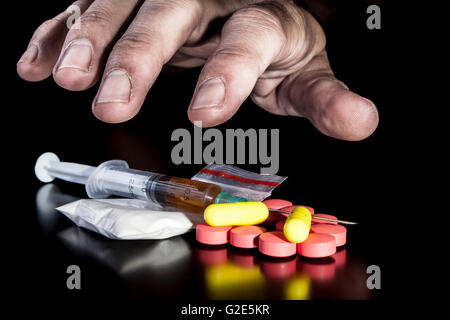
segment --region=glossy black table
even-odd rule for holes
[[[86,297],[96,295],[146,299],[157,299],[166,298],[251,300],[256,299],[304,300],[327,299],[373,299],[373,290],[369,290],[366,283],[368,276],[367,269],[368,261],[352,251],[352,228],[357,228],[362,226],[348,226],[349,244],[339,248],[332,257],[317,259],[309,259],[297,255],[287,258],[275,258],[262,255],[257,249],[247,250],[234,247],[230,245],[210,246],[199,243],[195,240],[195,231],[179,236],[163,240],[134,240],[124,241],[108,239],[91,231],[78,227],[61,213],[54,209],[60,205],[77,200],[75,196],[61,192],[59,187],[52,183],[40,187],[36,194],[36,227],[46,245],[45,252],[53,258],[45,263],[51,264],[50,269],[59,269],[59,275],[48,280],[55,285],[54,291],[49,290],[50,296],[64,291],[64,271],[70,265],[74,264],[80,267],[82,288],[79,293]],[[82,186],[78,191],[82,197]]]

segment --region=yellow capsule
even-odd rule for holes
[[[295,207],[288,217],[284,225],[284,234],[287,239],[292,242],[296,243],[300,243],[304,241],[308,238],[310,230],[311,224],[311,218],[312,220],[311,214],[309,210],[303,207]]]
[[[204,212],[204,218],[207,224],[213,226],[233,226],[252,225],[261,223],[266,220],[269,214],[267,206],[261,202],[238,202],[236,203],[232,203],[212,204],[207,207]]]

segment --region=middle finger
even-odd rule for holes
[[[170,0],[147,0],[140,9],[136,17],[126,32],[114,47],[108,59],[100,89],[93,103],[93,111],[96,117],[106,122],[114,123],[126,121],[133,117],[140,109],[150,88],[159,74],[162,68],[183,44],[199,23],[202,9],[200,1]]]

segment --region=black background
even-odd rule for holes
[[[27,83],[16,75],[14,69],[34,30],[41,22],[57,14],[67,6],[63,3],[51,5],[32,2],[17,10],[18,15],[10,20],[9,58],[7,62],[9,92],[3,92],[12,99],[4,102],[7,114],[3,120],[6,164],[17,169],[14,180],[6,173],[9,182],[7,192],[15,197],[2,200],[17,201],[11,206],[5,206],[4,215],[7,219],[4,226],[5,245],[9,254],[7,280],[11,283],[10,298],[40,301],[62,301],[70,303],[79,299],[126,298],[126,293],[120,290],[120,282],[114,283],[108,269],[100,267],[88,259],[74,256],[43,231],[36,216],[35,196],[42,184],[35,178],[33,170],[35,161],[40,154],[47,151],[55,152],[63,160],[95,165],[109,159],[123,159],[128,161],[131,167],[185,177],[193,176],[202,165],[173,165],[169,157],[174,143],[170,141],[171,132],[179,127],[193,129],[185,114],[200,69],[160,75],[138,116],[124,124],[112,125],[100,122],[91,113],[91,104],[98,86],[83,92],[69,92],[57,86],[51,78],[38,83]],[[290,176],[272,195],[276,198],[282,198],[314,207],[318,211],[334,214],[343,219],[358,221],[360,225],[350,228],[347,249],[366,263],[380,265],[382,272],[382,290],[373,293],[372,299],[384,301],[399,296],[398,284],[402,277],[398,272],[401,261],[398,253],[404,245],[403,236],[408,230],[399,230],[392,217],[404,214],[398,195],[404,188],[405,164],[403,160],[405,149],[409,142],[407,135],[400,128],[405,106],[398,102],[398,94],[403,90],[398,80],[403,71],[404,56],[397,51],[404,39],[398,22],[399,12],[387,3],[382,3],[382,30],[368,30],[365,26],[367,4],[356,1],[342,2],[326,29],[328,40],[327,50],[334,73],[354,91],[374,101],[380,111],[380,125],[372,136],[361,142],[348,142],[336,140],[322,135],[305,119],[276,116],[268,113],[247,100],[233,118],[218,128],[280,128],[280,175]],[[88,271],[88,279],[96,281],[96,285],[78,293],[65,289],[65,267],[70,264],[79,264]],[[83,188],[57,181],[58,187],[65,193],[83,196]],[[180,298],[198,298],[193,291],[183,293]],[[243,166],[258,172],[258,166]]]

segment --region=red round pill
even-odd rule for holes
[[[263,203],[270,209],[280,209],[284,207],[291,206],[292,206],[292,202],[280,199],[267,199],[269,200],[264,200]]]
[[[265,233],[266,229],[256,226],[242,226],[238,227],[230,229],[230,244],[236,247],[249,249],[258,247],[258,238],[260,234]]]
[[[213,227],[205,223],[201,223],[196,226],[196,240],[204,244],[213,245],[218,245],[227,243],[229,240],[229,232],[232,226]]]
[[[320,223],[333,224],[337,224],[337,222],[329,221],[328,220],[314,219],[316,217],[321,217],[330,219],[334,219],[337,220],[338,218],[332,215],[325,214],[319,213],[312,215],[312,223]]]
[[[259,251],[264,254],[269,256],[278,257],[287,257],[295,254],[297,250],[297,244],[289,241],[284,236],[283,232],[274,231],[264,233],[259,236]]]
[[[346,241],[346,229],[344,226],[336,224],[329,224],[319,223],[311,226],[311,232],[323,234],[328,234],[334,237],[336,242],[337,247],[345,245]]]
[[[307,239],[303,242],[298,244],[298,253],[304,257],[315,258],[326,257],[332,255],[336,252],[336,247],[335,238],[331,235],[319,233],[310,233]]]
[[[281,210],[285,211],[290,212],[295,208],[298,207],[302,207],[306,208],[311,212],[309,213],[314,214],[315,211],[314,210],[312,207],[301,205],[294,205],[290,206],[284,207],[279,210]]]

